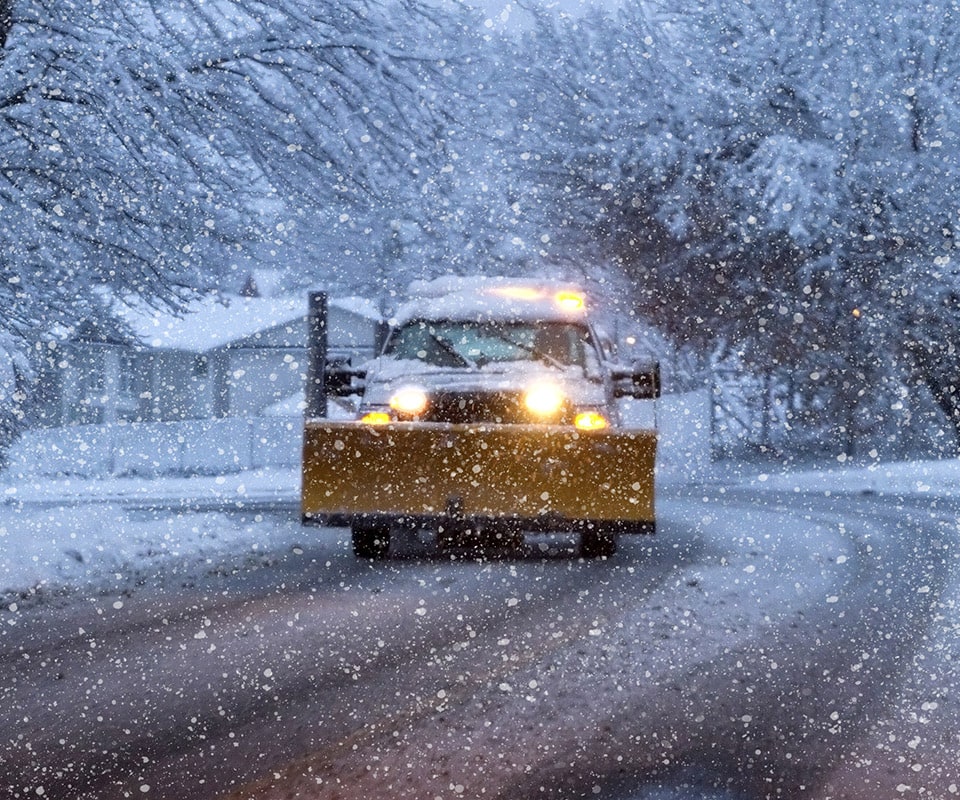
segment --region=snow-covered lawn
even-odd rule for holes
[[[0,596],[55,591],[67,587],[135,580],[138,575],[162,573],[167,565],[175,566],[178,573],[215,568],[223,561],[235,561],[238,556],[293,546],[304,537],[295,517],[299,486],[298,470],[266,470],[225,476],[151,479],[51,479],[35,485],[6,485],[0,492]],[[272,504],[290,507],[289,519],[255,509]]]

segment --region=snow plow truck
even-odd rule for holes
[[[654,412],[650,423],[628,429],[621,424],[620,398],[654,401],[661,391],[658,364],[617,364],[609,341],[594,328],[588,295],[577,285],[539,281],[453,277],[411,284],[410,297],[391,318],[377,357],[360,365],[327,357],[325,293],[310,294],[310,352],[302,462],[302,517],[304,524],[350,527],[355,556],[371,560],[386,556],[393,537],[433,530],[439,546],[521,546],[525,532],[578,533],[581,554],[588,558],[613,556],[619,535],[655,533],[654,470],[657,441]],[[352,419],[327,418],[328,399],[354,396]]]

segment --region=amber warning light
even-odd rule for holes
[[[517,285],[506,285],[492,288],[488,291],[492,294],[514,300],[531,301],[540,301],[549,300],[551,296],[547,290],[529,286]],[[585,295],[572,289],[558,291],[552,295],[553,302],[560,308],[566,311],[582,311],[585,307]]]
[[[585,304],[584,296],[578,292],[568,291],[561,291],[556,294],[554,298],[557,305],[562,308],[569,311],[578,311],[583,309]]]
[[[543,295],[542,291],[532,287],[506,285],[492,288],[489,293],[511,299],[533,301],[542,299]]]

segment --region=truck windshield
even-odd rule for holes
[[[578,366],[585,367],[591,346],[589,330],[582,326],[564,322],[479,323],[475,322],[414,320],[396,329],[385,346],[384,355],[399,359],[421,360],[432,365],[461,368],[496,363],[522,361],[540,361],[556,367]]]

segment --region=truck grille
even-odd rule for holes
[[[510,392],[480,393],[476,392],[464,393],[443,392],[432,396],[429,408],[423,419],[430,422],[460,423],[528,424],[534,421],[526,410],[521,393]],[[559,419],[550,421],[556,423],[568,423],[573,419],[568,409],[564,409]]]

